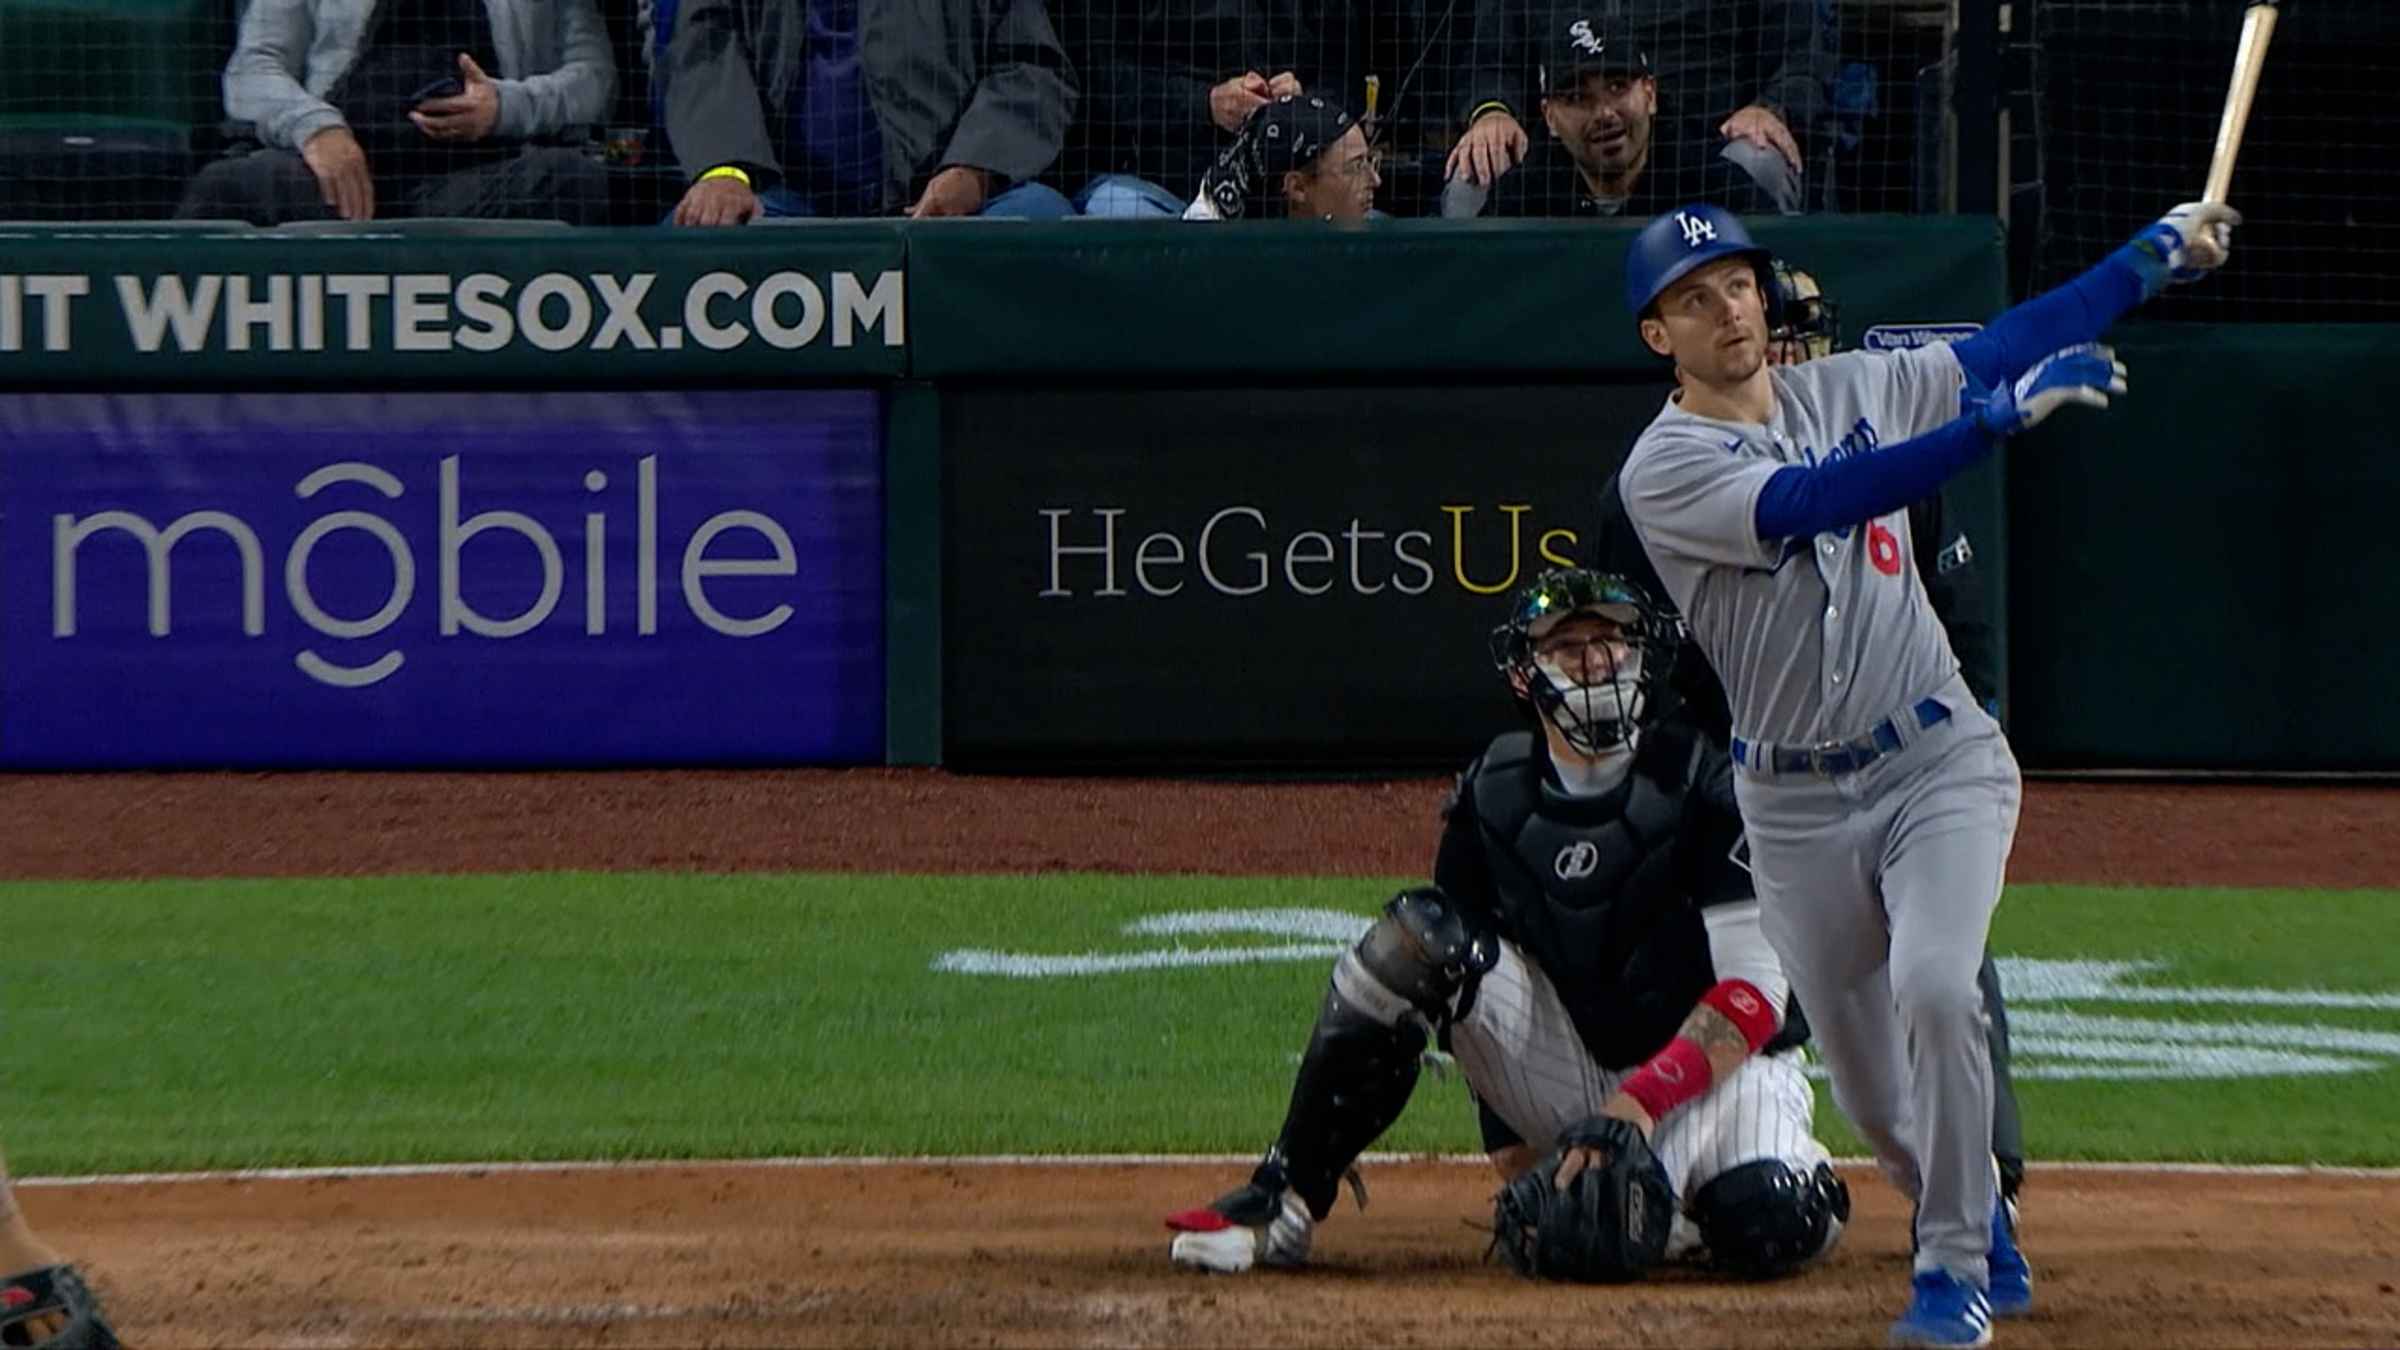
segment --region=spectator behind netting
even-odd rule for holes
[[[667,41],[664,98],[669,141],[692,182],[670,217],[676,225],[741,225],[758,216],[1002,216],[1057,219],[1075,213],[1063,194],[1033,179],[1050,169],[1060,151],[1075,98],[1068,61],[1038,0],[680,0]]]
[[[1615,0],[1583,6],[1554,0],[1476,0],[1464,131],[1445,164],[1446,177],[1488,189],[1526,156],[1531,145],[1522,114],[1539,94],[1536,71],[1579,21],[1597,36],[1603,24],[1638,47],[1654,65],[1660,96],[1651,131],[1653,143],[1698,158],[1729,145],[1737,156],[1760,162],[1770,153],[1782,160],[1797,184],[1805,175],[1801,142],[1824,110],[1833,67],[1830,0]]]
[[[1253,110],[1240,133],[1209,170],[1184,218],[1194,220],[1312,218],[1354,224],[1373,213],[1374,192],[1381,184],[1378,156],[1358,121],[1333,102],[1317,96],[1284,96]]]
[[[177,210],[183,218],[240,219],[259,225],[338,218],[355,221],[401,217],[554,218],[577,224],[605,224],[608,194],[604,167],[593,155],[556,141],[576,137],[607,113],[617,77],[609,37],[594,0],[252,0],[222,82],[228,116],[250,124],[252,139],[196,175]]]
[[[1055,18],[1084,92],[1061,162],[1077,208],[1087,216],[1117,218],[1180,216],[1206,171],[1255,109],[1276,97],[1304,92],[1296,74],[1266,59],[1270,31],[1260,0],[1081,0],[1055,7]]]
[[[1596,27],[1594,21],[1577,18],[1551,36],[1538,71],[1539,109],[1545,133],[1520,164],[1487,190],[1458,177],[1444,188],[1443,209],[1448,216],[1650,218],[1687,201],[1707,201],[1747,214],[1799,212],[1802,185],[1782,156],[1735,141],[1712,149],[1657,138],[1661,91],[1647,56],[1623,30]]]

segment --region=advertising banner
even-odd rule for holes
[[[1598,563],[1598,496],[1669,392],[1663,373],[1648,379],[1583,384],[1393,388],[1342,386],[1116,392],[1079,389],[955,392],[946,413],[949,475],[946,762],[966,767],[1456,767],[1518,717],[1487,643],[1515,590],[1549,567]],[[1953,488],[1956,519],[2000,567],[1997,464],[1985,463]]]
[[[15,768],[491,766],[877,761],[882,749],[882,527],[880,397],[872,392],[0,395],[0,766]]]
[[[907,367],[904,243],[890,227],[830,225],[807,230],[709,231],[706,239],[612,231],[568,232],[525,238],[431,237],[368,234],[315,238],[0,229],[0,387],[227,387],[342,378],[374,384],[635,381],[650,385],[744,377],[857,379],[897,375]]]
[[[1667,391],[1648,383],[1458,388],[971,392],[954,395],[944,420],[950,436],[949,603],[945,628],[947,763],[1278,764],[1457,760],[1511,724],[1511,700],[1487,653],[1486,633],[1504,618],[1507,595],[1545,568],[1583,561],[1599,491]]]

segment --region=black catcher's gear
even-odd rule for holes
[[[1746,1278],[1770,1278],[1790,1273],[1825,1250],[1851,1212],[1847,1185],[1822,1162],[1809,1174],[1798,1173],[1782,1160],[1766,1159],[1737,1166],[1720,1174],[1695,1191],[1691,1208],[1714,1266]]]
[[[30,1347],[34,1350],[121,1350],[121,1343],[101,1314],[98,1301],[73,1266],[60,1265],[0,1277],[0,1347]],[[54,1320],[64,1323],[37,1336],[33,1329],[37,1324],[46,1327]]]
[[[1496,940],[1475,927],[1437,888],[1421,887],[1401,892],[1387,903],[1384,914],[1338,962],[1296,1078],[1282,1132],[1261,1171],[1273,1170],[1321,1221],[1331,1211],[1342,1178],[1368,1146],[1398,1119],[1417,1081],[1430,1030],[1442,1030],[1471,1004],[1475,984],[1498,958]]]
[[[1526,731],[1499,736],[1460,782],[1436,863],[1436,877],[1455,905],[1519,946],[1549,976],[1591,1056],[1603,1067],[1618,1072],[1640,1065],[1673,1037],[1702,995],[1717,982],[1702,912],[1717,905],[1750,902],[1756,895],[1748,874],[1734,858],[1742,826],[1731,796],[1729,763],[1676,716],[1668,716],[1643,734],[1628,778],[1603,798],[1577,798],[1552,783],[1545,742]],[[1807,1039],[1806,1022],[1787,999],[1784,1026],[1764,1052],[1787,1049]]]
[[[1625,577],[1578,568],[1545,571],[1515,597],[1508,619],[1491,632],[1492,657],[1519,697],[1581,752],[1595,756],[1625,743],[1656,707],[1672,670],[1681,639],[1681,626],[1666,608]],[[1631,651],[1628,670],[1609,665],[1572,688],[1562,688],[1540,658],[1541,640],[1564,619],[1577,614],[1592,614],[1615,623]]]

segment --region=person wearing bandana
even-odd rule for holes
[[[1283,95],[1309,92],[1277,46],[1280,30],[1253,0],[1084,0],[1048,8],[1083,92],[1060,159],[1060,179],[1083,215],[1116,219],[1177,217],[1195,194],[1199,180],[1256,109]]]
[[[1234,141],[1207,171],[1184,219],[1199,220],[1298,218],[1354,223],[1373,214],[1375,190],[1382,185],[1379,157],[1364,128],[1349,112],[1324,97],[1288,94],[1254,109]]]

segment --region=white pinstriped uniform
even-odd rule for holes
[[[1548,1152],[1563,1128],[1594,1115],[1629,1074],[1606,1071],[1589,1056],[1550,978],[1512,943],[1503,941],[1497,965],[1484,977],[1468,1014],[1451,1028],[1451,1052],[1479,1098],[1538,1153]],[[1799,1050],[1747,1058],[1729,1078],[1671,1112],[1658,1126],[1651,1141],[1680,1202],[1687,1203],[1702,1185],[1738,1165],[1773,1158],[1806,1175],[1830,1155],[1813,1134],[1814,1093],[1802,1070]]]

